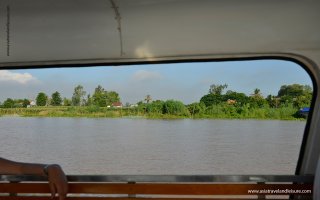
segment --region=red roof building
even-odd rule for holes
[[[112,102],[112,107],[116,107],[121,108],[123,106],[121,102],[114,102],[113,104]]]

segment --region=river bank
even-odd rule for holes
[[[304,119],[296,114],[297,110],[291,107],[273,108],[258,108],[247,110],[232,108],[227,109],[222,107],[213,107],[201,113],[191,114],[193,113],[187,113],[183,115],[179,114],[164,114],[157,112],[149,112],[145,110],[137,108],[113,108],[90,106],[75,107],[65,106],[51,106],[47,107],[18,108],[0,108],[0,116],[10,116],[33,117],[75,117],[98,118],[123,118],[121,117],[131,118],[164,119],[258,119],[291,120],[302,120]]]

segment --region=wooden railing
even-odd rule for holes
[[[250,198],[261,199],[269,198],[284,199],[312,199],[312,190],[313,176],[247,176],[69,176],[69,193],[67,199],[80,200],[96,200],[109,199],[126,200],[135,198],[140,199],[165,200],[200,199],[246,199]],[[50,199],[50,193],[48,184],[41,178],[31,177],[2,176],[0,180],[0,200],[44,200]]]

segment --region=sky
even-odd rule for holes
[[[129,103],[133,104],[144,99],[146,95],[151,95],[153,100],[162,100],[173,99],[180,100],[186,104],[199,101],[202,96],[207,95],[211,84],[227,84],[228,88],[224,91],[231,90],[244,93],[248,95],[252,94],[255,88],[259,88],[265,97],[270,94],[277,95],[279,88],[283,85],[287,85],[295,83],[312,86],[311,79],[304,69],[297,64],[288,61],[270,60],[260,60],[258,61],[239,61],[217,62],[189,63],[167,64],[156,64],[104,67],[64,68],[39,69],[17,70],[0,70],[0,101],[2,102],[8,98],[25,98],[34,100],[39,92],[44,92],[49,96],[56,91],[60,92],[62,97],[71,98],[74,89],[78,84],[82,85],[87,93],[92,95],[95,87],[100,85],[108,91],[112,90],[118,92],[122,103]]]

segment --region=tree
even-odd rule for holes
[[[89,93],[87,96],[86,102],[86,106],[91,106],[92,105],[92,101],[93,101],[91,96]]]
[[[261,98],[263,98],[261,92],[261,90],[257,88],[255,90],[254,88],[254,93],[250,96]]]
[[[86,91],[85,93],[83,86],[79,85],[74,88],[74,92],[72,98],[72,105],[75,106],[79,106],[83,105],[85,100],[84,97],[86,95]]]
[[[192,116],[196,114],[203,114],[205,111],[206,107],[204,103],[203,102],[197,103],[199,102],[194,102],[196,103],[189,104],[187,107],[189,111]]]
[[[188,116],[190,115],[189,111],[182,102],[174,100],[168,100],[164,102],[163,107],[163,114],[175,115],[180,116]]]
[[[212,94],[221,95],[224,89],[225,89],[229,86],[227,84],[221,85],[217,84],[213,84],[210,86],[209,93],[210,94]]]
[[[225,102],[229,100],[235,100],[237,104],[242,105],[243,105],[249,102],[249,98],[243,93],[239,93],[234,91],[229,90],[224,96],[223,94],[223,101]]]
[[[146,103],[148,103],[152,100],[151,95],[147,94],[149,95],[146,95],[145,99]]]
[[[48,98],[46,94],[42,92],[38,93],[38,94],[36,98],[36,105],[39,106],[45,106],[47,103]]]
[[[8,98],[4,101],[3,106],[5,108],[13,108],[15,103],[13,99],[9,98]]]
[[[23,101],[25,100],[21,99],[14,99],[14,106],[12,107],[19,108],[23,107]]]
[[[98,85],[95,89],[94,93],[92,97],[93,101],[94,104],[101,107],[106,107],[107,105],[106,106],[107,98],[107,94],[104,88],[100,85]]]
[[[106,91],[102,86],[98,85],[95,89],[94,93],[92,97],[93,101],[94,104],[101,107],[105,107],[111,105],[116,102],[119,102],[120,100],[119,94],[117,92],[113,91]]]
[[[278,96],[281,97],[286,95],[292,97],[296,97],[308,94],[312,94],[312,88],[309,86],[307,85],[293,84],[291,85],[283,85],[281,86],[279,91],[278,92]]]
[[[280,98],[275,96],[269,95],[268,95],[266,99],[267,102],[271,108],[278,108],[280,103]]]
[[[204,103],[206,107],[213,105],[215,105],[219,104],[224,101],[224,100],[222,95],[214,94],[209,94],[205,95],[200,99],[201,100],[199,101]]]
[[[253,94],[251,94],[250,99],[250,103],[251,107],[257,107],[261,108],[265,106],[268,103],[266,99],[265,100],[261,93],[260,89],[257,88],[255,89]]]
[[[145,106],[146,106],[145,108],[146,112],[150,113],[154,113],[161,114],[163,110],[164,101],[159,100],[155,100],[157,101],[153,101],[152,103],[146,103]]]
[[[28,107],[29,104],[30,106],[30,101],[28,99],[24,99],[22,103],[23,107],[26,107],[24,108]]]
[[[52,97],[51,101],[51,105],[56,106],[57,106],[61,105],[62,101],[62,99],[59,92],[57,91],[53,93],[51,97]]]
[[[278,92],[278,97],[280,97],[280,100],[282,104],[294,103],[293,104],[294,106],[298,108],[302,107],[303,106],[310,106],[311,101],[312,97],[312,88],[309,86],[307,85],[293,84],[291,85],[285,85],[281,86],[279,91]]]
[[[303,96],[299,96],[293,99],[293,106],[299,108],[308,107],[310,106],[311,98],[310,98],[306,96],[302,95]]]
[[[107,92],[107,99],[106,103],[107,105],[111,105],[116,102],[120,102],[120,98],[118,93],[114,91],[109,91],[111,92]]]
[[[72,104],[71,100],[66,98],[64,98],[63,101],[63,105],[66,106],[71,106]]]
[[[222,94],[223,90],[227,88],[228,86],[227,84],[221,85],[217,84],[213,84],[210,86],[209,93],[209,94],[203,96],[200,100],[200,102],[203,102],[207,107],[212,105],[216,105],[221,103],[226,100],[224,100],[224,96]]]

